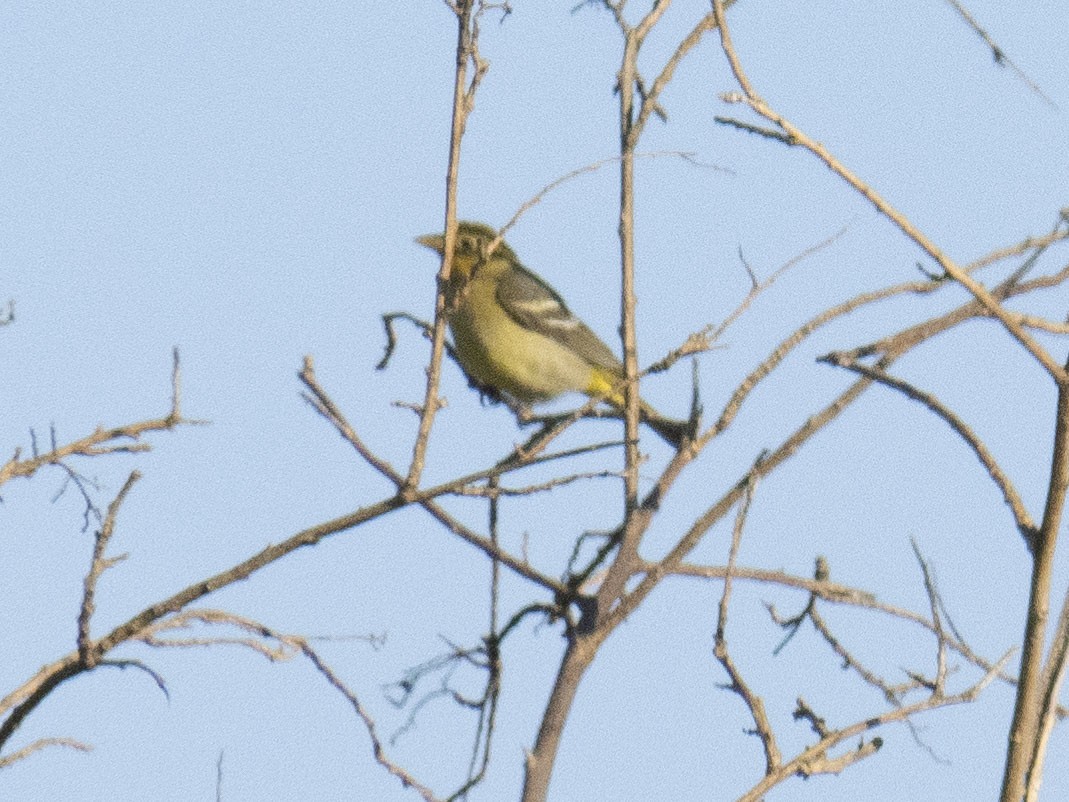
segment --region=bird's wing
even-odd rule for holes
[[[581,320],[571,313],[559,295],[547,284],[537,276],[519,265],[515,265],[500,278],[497,289],[497,300],[513,320],[525,328],[552,339],[568,348],[595,366],[616,372],[620,370],[621,364],[613,352]]]

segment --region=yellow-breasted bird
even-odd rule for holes
[[[522,265],[513,250],[502,240],[490,254],[487,249],[498,236],[493,228],[481,223],[460,221],[446,300],[446,314],[453,336],[456,354],[468,377],[478,386],[527,404],[551,399],[571,390],[604,400],[622,410],[624,367],[609,347],[569,310],[558,293],[545,281]],[[692,432],[689,422],[666,418],[642,400],[640,407],[642,420],[677,449]],[[418,237],[415,241],[443,255],[445,246],[443,233]]]

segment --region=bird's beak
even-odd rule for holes
[[[429,234],[416,237],[415,242],[435,251],[440,255],[444,253],[444,241],[445,239],[443,234]]]

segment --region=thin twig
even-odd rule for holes
[[[446,314],[446,291],[452,271],[453,254],[456,242],[457,198],[461,144],[468,117],[473,109],[476,90],[489,65],[479,57],[477,48],[478,26],[474,0],[456,0],[455,5],[457,28],[457,38],[450,138],[446,185],[443,256],[438,276],[438,289],[436,294],[432,348],[423,404],[409,468],[404,483],[405,491],[412,492],[418,487],[425,464],[426,452],[434,419],[439,407],[439,386],[442,358],[445,348]],[[469,61],[474,65],[474,73],[469,83],[468,74]]]
[[[92,746],[70,738],[53,738],[37,739],[26,746],[0,758],[0,769],[6,768],[20,761],[45,748],[59,746],[83,752],[89,752],[93,750]]]
[[[893,376],[878,368],[865,364],[841,354],[832,353],[821,357],[820,361],[837,366],[866,377],[899,391],[907,397],[922,404],[951,427],[973,452],[991,479],[999,489],[1014,518],[1014,522],[1030,550],[1034,548],[1036,527],[1020,495],[987,446],[971,428],[955,413],[933,395],[917,388],[904,380]]]
[[[957,12],[968,25],[985,43],[990,49],[994,61],[999,65],[1007,65],[1025,84],[1029,89],[1054,109],[1058,109],[1057,104],[1042,91],[1036,82],[1031,79],[1016,63],[1007,56],[1005,52],[981,26],[959,0],[946,0]]]
[[[364,707],[357,696],[333,671],[310,645],[307,641],[300,640],[299,645],[301,650],[319,672],[337,690],[342,694],[362,721],[371,740],[374,759],[391,774],[399,779],[404,787],[411,787],[427,802],[441,802],[439,798],[426,786],[419,782],[412,774],[390,759],[377,732],[375,721]]]
[[[718,614],[714,640],[714,654],[729,677],[728,688],[741,698],[749,711],[755,727],[755,733],[760,739],[764,751],[766,774],[775,771],[782,759],[771,724],[768,719],[762,698],[751,689],[731,656],[726,639],[726,630],[732,586],[732,573],[736,562],[747,515],[753,500],[755,485],[750,484],[739,505],[733,528],[726,575],[718,608]]]
[[[937,645],[937,665],[936,676],[932,689],[933,693],[938,696],[945,696],[945,686],[947,671],[947,661],[946,656],[947,640],[943,626],[941,613],[942,601],[937,589],[931,569],[920,550],[919,546],[915,539],[911,538],[911,545],[915,556],[921,569],[925,590],[929,600],[931,620],[935,630]]]

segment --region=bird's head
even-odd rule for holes
[[[458,221],[453,268],[460,276],[467,276],[479,264],[489,259],[492,255],[515,260],[515,255],[503,240],[499,241],[491,254],[489,248],[498,237],[498,231],[487,224],[469,221]],[[416,242],[435,251],[440,255],[444,255],[445,241],[445,234],[430,234],[417,237]]]

